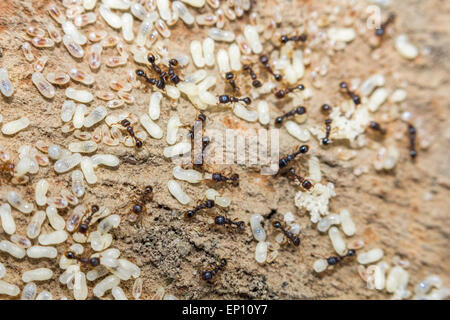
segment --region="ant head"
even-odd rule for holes
[[[122,119],[120,123],[123,127],[127,127],[130,126],[131,123],[130,122],[128,119],[124,119],[123,120]]]
[[[178,61],[175,59],[170,59],[169,61],[169,65],[172,66],[177,66],[178,65]]]
[[[237,222],[236,223],[237,227],[241,230],[243,230],[245,225],[244,221],[239,221]]]
[[[153,190],[152,186],[146,186],[144,190],[145,193],[148,194],[152,193],[153,191]]]
[[[220,262],[221,266],[221,267],[225,267],[227,264],[227,260],[224,258],[222,258]]]
[[[304,114],[305,112],[306,114],[306,108],[302,106],[300,106],[296,108],[296,113],[300,115]]]
[[[207,208],[211,208],[214,207],[215,203],[214,200],[207,200],[206,202],[206,206]]]
[[[135,204],[132,209],[133,213],[138,214],[142,213],[142,206],[137,204]]]
[[[88,230],[89,226],[87,224],[83,223],[81,223],[78,228],[78,231],[83,234],[85,234]]]
[[[287,35],[282,35],[280,38],[280,42],[282,43],[286,43],[290,40],[289,39]]]
[[[297,237],[294,237],[292,241],[295,246],[299,246],[300,245],[300,241],[299,237],[295,236]]]
[[[100,258],[96,257],[91,258],[89,260],[89,264],[90,262],[91,266],[95,267],[99,265],[100,263]]]
[[[259,58],[260,62],[263,64],[267,64],[269,60],[267,56],[268,55],[261,55]]]
[[[277,117],[275,121],[275,124],[281,124],[283,121],[283,117],[279,116],[281,117]]]
[[[354,256],[356,253],[357,252],[353,249],[349,249],[347,255],[348,256]]]
[[[347,83],[346,82],[342,82],[339,84],[340,88],[345,89],[349,88],[348,87]]]
[[[257,80],[254,80],[252,81],[252,85],[253,87],[258,88],[262,86],[262,85],[261,81],[256,79]]]
[[[274,227],[277,228],[281,228],[281,223],[278,221],[274,221],[273,224]]]
[[[282,79],[282,75],[280,74],[275,74],[274,77],[276,81],[281,81]]]
[[[203,122],[207,121],[206,120],[206,116],[202,113],[201,112],[198,116],[198,119]]]
[[[296,86],[296,89],[300,90],[304,90],[305,88],[303,84],[298,84],[300,85]]]
[[[76,257],[75,253],[71,252],[73,251],[69,251],[65,253],[66,258],[71,259],[75,259]]]
[[[143,70],[139,69],[136,70],[136,75],[140,76],[144,76],[145,74],[145,72]]]
[[[333,257],[329,257],[327,260],[327,261],[329,265],[333,265],[337,264],[340,260],[338,257],[332,256]]]
[[[226,80],[230,80],[234,78],[234,74],[232,72],[228,72],[225,74]]]
[[[322,141],[323,145],[328,145],[330,142],[331,141],[327,138],[323,138]]]
[[[212,274],[210,271],[205,271],[203,272],[202,273],[202,279],[206,281],[207,281],[211,280],[213,275]]]
[[[231,101],[230,100],[230,99],[228,95],[222,95],[220,96],[219,97],[219,101],[220,103],[225,104]]]
[[[246,98],[242,98],[244,99],[242,100],[245,104],[250,105],[251,103],[251,99],[248,97],[244,97]]]
[[[149,54],[147,58],[149,62],[153,64],[154,63],[156,59],[154,55],[153,54]]]
[[[190,210],[186,212],[185,216],[188,218],[192,218],[194,216],[195,212],[192,210]]]
[[[91,210],[92,213],[95,213],[99,211],[99,206],[97,205],[92,205]]]
[[[281,89],[275,92],[275,97],[279,99],[283,98],[286,94],[285,90]]]
[[[306,181],[303,181],[302,186],[304,189],[308,190],[312,187],[312,183],[308,180],[304,180]]]
[[[321,111],[326,113],[331,111],[332,107],[331,106],[327,104],[323,104],[321,107]]]
[[[216,216],[215,219],[215,224],[220,225],[224,225],[225,221],[225,217],[223,216]]]
[[[309,146],[307,145],[303,145],[299,148],[299,152],[302,153],[307,153],[309,150]]]
[[[305,42],[307,39],[307,35],[303,33],[303,34],[300,35],[299,40],[303,42]]]
[[[136,138],[136,143],[135,144],[137,148],[141,148],[143,146],[143,142],[140,140]]]

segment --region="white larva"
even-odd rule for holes
[[[80,142],[73,142],[69,144],[68,149],[72,152],[87,153],[91,153],[97,150],[97,143],[96,143],[93,141],[82,141]]]
[[[201,102],[202,102],[207,105],[214,106],[218,104],[218,100],[217,96],[210,92],[206,91],[200,91],[198,96]]]
[[[195,170],[191,169],[186,170],[180,167],[181,166],[176,166],[173,170],[173,175],[176,179],[186,181],[190,183],[198,183],[202,181],[203,177],[202,173],[199,172]]]
[[[143,282],[142,278],[137,278],[134,282],[132,290],[133,298],[138,301],[142,293]]]
[[[1,241],[0,242],[0,251],[6,252],[7,253],[16,258],[21,259],[25,256],[26,252],[23,248],[7,240],[3,240]]]
[[[93,290],[93,294],[98,297],[102,297],[105,293],[107,291],[119,285],[120,281],[118,277],[114,275],[110,275],[101,281],[95,286]]]
[[[85,215],[86,211],[86,207],[83,205],[79,205],[74,208],[74,209],[72,213],[67,219],[66,224],[66,230],[70,232],[73,232],[77,226],[78,226],[81,221],[82,217]],[[77,170],[80,173],[81,175],[81,171]]]
[[[51,269],[45,268],[38,268],[31,270],[27,271],[22,274],[22,281],[26,282],[27,283],[33,281],[43,281],[51,279],[53,275],[53,271]]]
[[[49,291],[45,290],[41,292],[37,295],[36,300],[53,300],[53,296],[52,295]]]
[[[326,270],[328,266],[328,264],[327,260],[323,259],[318,259],[314,261],[313,267],[314,271],[318,273],[322,272]]]
[[[386,290],[391,293],[401,290],[405,289],[407,285],[409,280],[409,276],[408,272],[401,267],[399,266],[394,266],[390,271],[387,277],[386,282]]]
[[[65,100],[61,108],[61,120],[64,122],[68,122],[73,119],[72,118],[74,114],[76,106],[74,102],[71,100]]]
[[[15,233],[16,229],[16,225],[13,217],[11,212],[11,208],[9,204],[2,204],[0,207],[0,218],[2,227],[4,232],[11,235]]]
[[[28,248],[26,252],[28,257],[33,259],[48,258],[52,259],[57,257],[57,249],[53,247],[47,246],[40,246],[36,245],[29,248]]]
[[[168,121],[167,127],[166,142],[170,145],[176,144],[178,129],[182,124],[178,116],[172,116]]]
[[[103,49],[101,44],[97,43],[92,45],[91,45],[88,50],[88,60],[91,70],[96,70],[100,67],[101,63],[101,54]]]
[[[11,97],[14,92],[14,88],[9,78],[9,76],[8,71],[4,68],[0,68],[0,90],[2,94],[6,97]]]
[[[344,233],[348,236],[352,236],[354,235],[356,231],[356,227],[352,219],[348,210],[344,209],[342,211],[341,209],[340,216],[341,226]]]
[[[4,135],[13,135],[28,127],[30,125],[30,121],[27,117],[23,117],[6,123],[4,123],[1,130]]]
[[[418,55],[419,51],[418,50],[414,45],[410,43],[407,35],[400,35],[396,38],[395,43],[395,47],[399,54],[406,59],[411,60],[415,59]]]
[[[191,202],[191,198],[183,191],[180,185],[177,181],[173,180],[169,180],[168,183],[168,187],[169,191],[180,203],[185,205]]]
[[[128,300],[122,288],[121,288],[117,286],[113,288],[111,292],[115,300]]]
[[[205,63],[205,59],[204,59],[202,46],[200,41],[196,40],[193,40],[190,45],[190,49],[192,57],[194,63],[197,68],[201,68],[204,67]]]
[[[384,255],[384,253],[382,249],[378,248],[375,248],[368,251],[364,252],[358,254],[357,259],[358,263],[363,264],[370,264],[375,262],[381,259]]]
[[[81,169],[88,184],[95,184],[98,180],[96,174],[95,176],[94,167],[91,159],[92,158],[84,156],[86,157],[82,157],[80,164]]]
[[[125,41],[130,42],[132,42],[134,39],[133,26],[133,19],[132,15],[128,13],[124,13],[121,17],[122,29],[122,35]]]
[[[296,82],[304,76],[305,69],[303,61],[303,54],[301,50],[295,50],[293,54],[292,61],[292,67],[295,73],[296,77]]]
[[[382,87],[377,89],[376,89],[369,98],[367,105],[368,105],[369,110],[373,112],[377,111],[380,106],[384,103],[389,95],[389,90],[386,89]]]
[[[356,36],[356,33],[354,29],[350,28],[329,28],[327,33],[330,40],[337,42],[349,42],[353,41]]]
[[[119,158],[111,154],[96,154],[91,157],[94,167],[96,167],[99,165],[103,165],[109,167],[116,167],[118,166],[120,162]]]
[[[135,41],[136,45],[140,46],[144,46],[145,45],[149,35],[152,30],[154,21],[150,18],[146,18],[141,24],[138,31]]]
[[[331,227],[328,232],[328,234],[332,243],[333,247],[338,255],[342,256],[345,254],[346,250],[346,244],[340,233],[340,231],[335,227]]]
[[[101,16],[105,21],[108,25],[114,29],[120,29],[122,25],[122,23],[121,18],[110,10],[107,6],[103,5],[102,4],[99,8],[99,12]]]
[[[48,206],[46,209],[46,214],[52,228],[56,230],[63,230],[65,226],[65,221],[57,212],[57,211],[56,207],[52,206]]]
[[[66,241],[68,236],[67,232],[63,230],[59,230],[51,233],[45,234],[41,234],[38,238],[38,242],[42,245],[51,245],[58,244],[62,243]]]
[[[4,276],[6,272],[6,270],[3,264],[0,262],[0,278],[1,280]]]
[[[74,277],[74,284],[73,288],[74,298],[76,300],[86,300],[86,299],[88,295],[88,289],[86,281],[86,276],[84,272],[78,271],[76,271]]]
[[[166,88],[165,86],[167,96],[172,99],[175,100],[179,99],[180,95],[180,91],[176,86],[170,85],[166,85]]]
[[[89,103],[93,101],[93,95],[89,92],[85,90],[78,90],[71,87],[70,87],[65,90],[65,95],[70,99],[83,103]]]
[[[202,46],[203,51],[204,63],[209,67],[215,66],[214,65],[214,55],[215,45],[214,40],[208,37],[206,37],[203,41],[203,48]]]
[[[189,5],[194,7],[199,8],[203,7],[205,4],[205,0],[180,0],[183,2]]]
[[[72,36],[71,36],[67,34],[63,36],[63,43],[70,55],[75,58],[80,59],[84,56],[85,53],[82,47],[76,42],[75,41]]]
[[[103,4],[109,8],[112,9],[121,10],[125,11],[129,9],[131,4],[132,3],[128,0],[102,0]]]
[[[240,118],[246,121],[251,122],[256,122],[258,119],[258,112],[247,109],[242,103],[238,102],[236,104],[235,102],[233,109],[233,113]]]
[[[138,2],[134,3],[132,3],[130,9],[132,15],[138,19],[142,21],[147,17],[148,13],[143,5]],[[123,16],[122,17],[123,19]],[[122,27],[123,29],[123,26]]]
[[[401,89],[396,89],[391,95],[389,98],[390,101],[394,103],[398,103],[402,102],[406,99],[407,95],[407,93],[405,90]]]
[[[253,214],[250,218],[250,224],[252,232],[254,237],[256,241],[262,242],[266,240],[266,233],[262,226],[263,217],[259,214]]]
[[[105,218],[98,224],[97,231],[102,235],[108,232],[113,228],[117,228],[120,223],[120,216],[116,214],[112,215],[111,215]]]
[[[171,18],[171,12],[169,6],[169,1],[167,0],[156,0],[156,4],[159,12],[160,17],[164,20],[167,21]]]
[[[54,167],[55,172],[60,173],[64,173],[69,171],[79,164],[81,161],[82,157],[78,152],[74,154],[66,157],[59,160],[55,162]]]
[[[166,158],[170,158],[181,155],[185,154],[191,151],[191,143],[187,142],[180,142],[176,144],[175,145],[164,148],[164,149],[163,153]]]
[[[148,110],[149,115],[151,119],[151,120],[155,120],[159,119],[160,113],[160,109],[161,101],[163,97],[161,93],[159,92],[155,92],[151,94]]]
[[[202,70],[198,70],[193,73],[186,76],[185,81],[184,81],[179,84],[196,84],[198,83],[207,77],[207,73],[205,70],[201,69]],[[192,93],[188,93],[186,94],[190,94]],[[181,88],[180,89],[181,91]]]
[[[87,40],[86,36],[83,35],[71,21],[67,21],[62,24],[62,28],[65,34],[71,36],[72,38],[77,44],[82,45],[86,44]]]
[[[198,83],[197,87],[199,92],[206,91],[213,87],[216,83],[217,81],[216,77],[212,76],[208,76],[199,83]]]
[[[376,87],[384,86],[385,84],[385,79],[383,75],[379,74],[375,74],[366,79],[361,85],[358,92],[363,96],[369,96],[373,91]]]
[[[255,251],[255,259],[258,263],[262,263],[261,264],[265,262],[267,258],[268,244],[268,243],[264,241],[260,241],[256,246]]]
[[[97,0],[83,0],[83,7],[87,10],[93,10],[95,7]]]
[[[235,39],[235,35],[233,32],[219,29],[220,28],[210,28],[208,32],[208,36],[214,40],[216,41],[223,42],[233,42]]]
[[[22,51],[26,60],[29,62],[33,62],[34,58],[34,56],[31,50],[31,46],[29,42],[24,42],[22,45]],[[7,69],[1,68],[0,69],[0,79],[9,81],[9,78],[6,72],[6,79],[5,76],[5,70]],[[14,92],[9,89],[13,88],[8,86],[6,88],[8,89],[7,94],[11,94]],[[1,87],[3,90],[3,83]]]
[[[244,29],[244,35],[250,47],[255,54],[260,54],[262,51],[262,44],[261,44],[257,30],[254,26],[248,25],[246,25]]]
[[[237,71],[241,70],[242,66],[241,61],[241,55],[239,47],[237,44],[234,43],[229,46],[228,51],[229,56],[230,60],[230,64],[231,70],[236,71]]]
[[[87,128],[89,128],[93,126],[101,121],[105,118],[107,114],[107,110],[106,108],[102,106],[98,106],[90,112],[88,116],[84,119],[83,126]]]
[[[7,200],[11,206],[23,213],[29,213],[33,211],[34,207],[32,203],[27,202],[22,199],[21,195],[14,191],[10,191],[7,195]]]
[[[216,59],[217,65],[220,73],[223,75],[231,70],[229,63],[229,57],[227,51],[224,49],[220,49],[217,54]]]
[[[313,182],[317,183],[321,181],[321,176],[320,163],[318,158],[314,156],[308,160],[309,170],[309,177]]]
[[[161,128],[154,122],[151,119],[147,114],[142,114],[139,119],[141,124],[151,137],[155,139],[161,139],[163,135],[163,132]]]
[[[85,116],[87,112],[87,107],[83,104],[78,104],[75,109],[73,117],[73,124],[74,128],[78,129],[83,127]]]
[[[179,1],[173,1],[172,4],[172,10],[177,12],[178,15],[181,20],[188,26],[194,24],[195,20],[194,16],[191,14],[183,3]]]
[[[300,127],[296,122],[289,120],[290,121],[286,121],[285,126],[289,134],[291,135],[300,141],[305,142],[309,140],[310,138],[310,132],[306,129]]]
[[[31,282],[27,284],[23,288],[21,296],[21,300],[34,300],[37,292],[37,288],[35,283]]]
[[[86,276],[87,280],[92,281],[94,281],[108,274],[109,272],[105,267],[101,266],[98,267],[87,272]]]
[[[27,227],[27,237],[31,239],[34,239],[39,236],[41,229],[41,227],[46,218],[46,214],[44,211],[40,210],[35,213],[31,219],[31,220]]]
[[[231,202],[228,198],[224,197],[221,197],[219,193],[216,190],[212,189],[208,189],[207,191],[206,189],[205,195],[208,200],[214,200],[216,205],[218,205],[222,207],[227,207],[229,206]]]
[[[0,294],[3,294],[11,296],[15,296],[19,295],[20,291],[20,288],[15,285],[9,283],[2,280],[0,280]]]

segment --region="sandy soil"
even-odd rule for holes
[[[385,141],[375,141],[383,145],[395,144],[402,153],[394,172],[376,173],[371,165],[376,153],[375,147],[358,150],[356,157],[349,161],[338,160],[337,149],[346,145],[334,144],[325,149],[312,139],[309,143],[313,154],[320,158],[324,181],[334,182],[338,196],[332,199],[329,211],[336,212],[343,208],[349,209],[358,228],[356,238],[364,239],[367,247],[383,247],[388,262],[395,254],[410,261],[410,283],[415,284],[431,273],[440,275],[446,285],[450,285],[450,257],[448,248],[450,227],[448,210],[450,191],[449,149],[450,145],[448,75],[450,71],[448,56],[450,33],[447,21],[449,6],[447,1],[410,1],[393,1],[392,10],[398,14],[394,34],[405,33],[423,52],[413,63],[402,59],[393,48],[393,37],[388,37],[382,46],[381,57],[377,62],[370,57],[371,49],[360,36],[343,51],[334,55],[322,89],[315,89],[315,94],[307,106],[310,118],[322,123],[319,107],[323,102],[339,103],[343,99],[336,87],[343,79],[364,78],[375,72],[384,73],[388,88],[405,87],[408,93],[406,107],[414,113],[420,139],[429,139],[432,145],[426,150],[419,149],[419,156],[414,162],[409,159],[406,126],[399,121],[384,124],[389,133]],[[298,189],[284,178],[262,177],[257,173],[238,166],[232,167],[241,177],[240,188],[223,188],[224,194],[233,200],[227,216],[248,222],[252,213],[268,214],[273,208],[278,210],[276,218],[288,211],[297,212],[296,219],[302,227],[300,248],[285,246],[274,262],[261,266],[254,261],[255,242],[248,226],[243,233],[211,228],[204,216],[187,223],[182,214],[185,208],[169,195],[167,187],[173,165],[161,155],[166,141],[150,140],[141,151],[120,147],[99,146],[99,152],[116,154],[123,161],[117,170],[98,168],[99,183],[88,190],[84,197],[85,203],[107,205],[114,212],[125,215],[130,198],[138,190],[149,184],[155,188],[155,201],[147,206],[150,215],[144,217],[140,227],[124,222],[114,232],[114,246],[122,251],[123,256],[133,261],[141,268],[144,281],[143,299],[151,298],[159,287],[165,287],[167,292],[184,299],[386,299],[389,295],[368,289],[357,273],[357,263],[348,263],[318,277],[311,268],[314,259],[331,255],[333,250],[327,235],[319,235],[306,213],[298,210],[292,201]],[[31,127],[11,138],[0,136],[0,144],[13,154],[21,144],[33,144],[40,139],[64,145],[76,139],[61,132],[60,107],[64,99],[64,91],[59,88],[53,101],[44,100],[31,82],[32,66],[24,60],[20,47],[26,37],[25,28],[32,21],[43,24],[50,19],[44,11],[49,1],[6,0],[0,2],[0,45],[4,51],[0,64],[8,69],[16,91],[11,99],[0,98],[1,113],[5,122],[24,114],[31,119]],[[20,261],[1,253],[0,259],[7,267],[8,272],[4,280],[23,286],[20,276],[24,271],[39,266],[51,268],[55,273],[54,279],[38,284],[39,290],[48,289],[56,297],[64,295],[70,297],[71,293],[55,279],[61,272],[54,260]],[[58,187],[70,188],[70,173],[57,176],[51,167],[40,169],[28,185],[16,187],[27,200],[33,200],[35,182],[44,177],[51,182],[51,193],[57,194]],[[45,51],[50,58],[45,70],[67,69],[77,64],[61,46]],[[199,278],[198,270],[207,267],[225,256],[229,262],[225,272],[219,274],[214,284],[205,284]],[[209,117],[207,126],[221,128],[226,126],[257,127],[234,118],[230,121],[230,112],[220,112]],[[106,89],[113,73],[117,78],[130,66],[111,70],[102,66],[91,89]],[[186,49],[191,39],[198,38],[203,31],[195,27],[193,32],[185,32],[179,22],[173,33],[180,50]],[[145,90],[133,90],[138,103],[125,107],[134,113],[146,111],[149,97]],[[197,113],[187,101],[181,99],[177,109],[185,122],[192,123]],[[295,5],[305,12],[323,10],[323,1],[295,1]],[[284,154],[290,151],[298,142],[282,130],[281,150]],[[207,189],[205,183],[197,186],[181,183],[186,192],[195,199]],[[29,217],[14,211],[19,233],[24,234]],[[173,110],[165,102],[159,122],[164,129]],[[369,173],[357,177],[352,174],[353,168],[362,164],[371,166]],[[283,21],[284,26],[297,19],[292,9]],[[122,286],[129,295],[133,281],[127,281]],[[266,226],[271,242],[276,233],[271,226]],[[263,15],[270,12],[270,4],[257,10]],[[10,186],[1,184],[1,201]],[[400,140],[393,139],[393,132],[405,132]],[[106,49],[104,56],[115,54],[114,49]],[[380,112],[386,112],[390,106],[385,103]],[[425,200],[426,192],[432,195],[431,200]],[[105,26],[99,18],[95,26]],[[287,1],[286,7],[294,5],[293,1]],[[0,233],[0,239],[6,239],[5,233]],[[89,110],[101,102],[95,101]],[[59,254],[66,248],[59,246]],[[222,91],[222,83],[216,91]],[[50,231],[49,225],[43,231]]]

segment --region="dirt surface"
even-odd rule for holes
[[[247,221],[245,232],[213,228],[207,222],[207,216],[200,216],[191,222],[182,217],[186,209],[167,192],[167,181],[172,178],[173,164],[163,157],[162,151],[166,144],[165,140],[147,139],[142,152],[130,148],[99,145],[99,153],[110,153],[119,156],[122,162],[117,169],[97,168],[98,184],[87,188],[83,203],[106,205],[114,212],[126,216],[131,197],[146,185],[152,185],[155,191],[154,202],[146,206],[150,214],[144,217],[139,227],[123,221],[114,232],[113,246],[122,250],[122,256],[134,262],[141,268],[144,285],[143,299],[150,299],[159,287],[181,299],[385,299],[390,295],[369,289],[358,275],[356,262],[347,263],[318,277],[310,267],[317,258],[330,256],[334,251],[327,235],[320,235],[306,213],[296,208],[293,199],[299,188],[282,177],[260,176],[258,172],[236,165],[231,168],[242,178],[239,188],[225,187],[220,191],[233,200],[227,214],[231,218]],[[397,13],[394,35],[405,33],[422,53],[412,62],[405,60],[393,49],[394,37],[389,35],[382,44],[380,60],[373,60],[365,36],[359,36],[343,50],[333,55],[321,89],[314,88],[314,96],[307,104],[309,118],[314,123],[324,123],[318,107],[324,103],[338,104],[344,99],[337,89],[339,81],[357,78],[364,79],[376,72],[385,74],[387,88],[404,87],[409,94],[403,108],[413,113],[419,141],[431,141],[427,150],[420,149],[417,159],[413,161],[409,158],[406,125],[400,121],[383,122],[380,116],[393,106],[385,103],[377,114],[389,134],[383,141],[368,135],[369,146],[358,150],[355,158],[348,161],[340,160],[337,155],[338,148],[349,148],[344,144],[333,144],[326,148],[320,146],[314,138],[310,140],[311,153],[320,159],[323,182],[334,182],[337,195],[330,203],[330,212],[338,212],[345,207],[350,211],[357,227],[356,237],[366,241],[366,248],[383,247],[388,263],[395,254],[410,261],[410,288],[430,274],[442,276],[445,285],[450,286],[449,221],[450,175],[449,82],[450,66],[448,58],[450,32],[448,23],[449,1],[393,1],[390,10]],[[49,1],[5,0],[0,2],[0,45],[3,50],[0,65],[7,68],[16,91],[12,99],[0,98],[1,113],[5,122],[27,115],[31,121],[30,127],[11,138],[0,135],[0,144],[14,156],[21,144],[34,144],[39,140],[65,145],[77,139],[61,132],[60,108],[64,100],[64,90],[58,88],[54,100],[45,100],[31,82],[32,67],[23,57],[20,46],[27,37],[25,27],[33,21],[44,26],[50,19],[44,10]],[[300,247],[283,246],[274,262],[259,266],[254,259],[255,242],[248,226],[249,217],[255,213],[268,214],[272,208],[279,212],[271,219],[282,219],[282,214],[292,210],[302,228]],[[62,273],[54,259],[18,260],[1,253],[0,258],[8,270],[4,280],[22,286],[21,275],[24,271],[38,267],[50,267],[55,274],[52,280],[38,283],[38,292],[47,289],[56,297],[73,295],[56,278]],[[17,190],[29,201],[33,200],[35,183],[44,176],[50,183],[50,194],[57,195],[60,187],[70,188],[70,172],[58,176],[50,166],[39,169],[27,185],[12,187],[6,184],[0,185],[1,201],[5,200],[6,191]],[[49,60],[44,73],[58,69],[67,70],[76,65],[89,72],[87,63],[74,61],[61,44],[53,49],[39,50],[32,48],[35,55],[48,54]],[[395,145],[401,153],[397,167],[391,172],[377,173],[371,166],[380,145]],[[297,20],[300,13],[323,12],[326,1],[285,1],[285,8],[300,8],[283,11],[283,27]],[[193,123],[198,112],[185,100],[181,98],[176,110],[164,102],[159,123],[164,130],[171,114],[177,112],[184,123]],[[231,115],[230,111],[208,113],[207,127],[216,128],[232,127],[259,128],[259,123],[249,124]],[[186,50],[191,40],[203,38],[204,31],[196,27],[188,33],[180,22],[172,30],[172,39],[177,44],[174,52]],[[107,89],[110,78],[119,77],[132,66],[110,69],[103,65],[96,75],[96,83],[88,90]],[[199,280],[199,272],[217,261],[226,256],[229,264],[212,285]],[[147,111],[150,91],[145,89],[135,90],[136,104],[124,107],[137,114]],[[194,185],[180,182],[192,199],[201,199],[208,186],[204,184]],[[282,129],[280,152],[286,154],[299,143]],[[30,217],[13,210],[19,234],[24,234]],[[358,177],[351,172],[359,165],[370,166],[369,172]],[[271,12],[271,0],[265,6],[258,5],[256,10],[263,16]],[[130,297],[133,280],[120,283]],[[269,241],[274,242],[275,230],[266,223]],[[94,27],[110,30],[99,17]],[[103,57],[117,54],[114,48],[104,50]],[[289,106],[279,110],[273,108],[272,115],[288,111]],[[59,255],[70,245],[58,246]],[[103,102],[95,99],[89,110]],[[223,84],[218,84],[215,91],[222,92]],[[191,62],[185,73],[194,70]],[[0,239],[7,239],[6,233],[0,233]],[[304,85],[309,86],[309,77],[305,77]],[[43,232],[52,230],[46,224]],[[93,284],[89,284],[91,297]]]

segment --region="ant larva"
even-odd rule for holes
[[[153,197],[153,188],[150,186],[146,186],[144,189],[143,193],[135,200],[133,206],[132,204],[131,212],[128,218],[130,222],[135,222],[139,219],[142,219],[143,215],[147,213],[146,207],[146,203],[152,201]]]
[[[326,114],[331,112],[332,111],[332,107],[331,106],[327,104],[323,104],[321,107],[321,112]]]
[[[415,147],[416,135],[416,130],[414,126],[410,124],[408,124],[408,130],[410,142],[410,157],[414,159],[417,155],[417,152]]]
[[[257,79],[257,75],[254,72],[250,65],[243,65],[243,69],[244,71],[248,71],[252,80],[252,86],[256,88],[258,88],[262,86],[262,85],[261,81]]]
[[[205,281],[210,281],[219,271],[224,269],[227,264],[227,260],[224,258],[223,257],[220,261],[220,264],[213,269],[211,270],[202,271],[201,274],[201,278]]]
[[[249,97],[239,98],[223,94],[225,95],[219,95],[219,103],[223,104],[239,102],[240,101],[244,102],[246,105],[250,105],[251,104],[251,100]]]
[[[198,206],[191,210],[189,210],[185,213],[185,217],[187,218],[191,218],[199,211],[203,209],[209,209],[214,207],[215,206],[215,202],[212,200],[206,200],[206,201],[198,205]]]
[[[242,221],[232,221],[232,220],[221,215],[219,215],[214,218],[214,223],[217,225],[235,225],[238,229],[243,230],[244,228],[245,223]]]
[[[287,166],[289,162],[293,160],[294,158],[300,154],[304,154],[308,152],[309,148],[309,146],[307,145],[302,145],[297,152],[282,158],[279,161],[279,168],[283,168]]]
[[[351,99],[352,99],[355,104],[356,105],[357,105],[361,104],[361,100],[359,96],[349,89],[348,84],[345,82],[341,82],[339,86],[340,86],[340,88],[344,90],[344,92],[348,94]]]
[[[308,180],[301,176],[297,175],[294,168],[290,168],[288,171],[289,175],[296,179],[301,185],[304,189],[309,190],[313,187],[313,184]]]
[[[343,256],[331,256],[328,258],[326,260],[328,264],[328,265],[332,266],[337,264],[341,262],[344,258],[348,257],[353,256],[357,253],[356,252],[354,249],[349,249],[347,253]]]
[[[227,177],[223,175],[220,173],[212,173],[212,180],[216,182],[222,182],[231,181],[231,184],[235,187],[239,186],[239,175],[235,173],[236,174],[233,174],[229,177]]]
[[[390,13],[386,21],[382,24],[381,25],[379,29],[378,27],[375,31],[375,35],[381,37],[385,34],[386,28],[389,24],[390,24],[395,20],[396,16],[394,13]]]
[[[325,122],[326,129],[326,133],[325,137],[322,140],[322,144],[326,145],[330,144],[330,140],[329,138],[331,131],[331,126],[332,120],[330,119],[326,119]]]
[[[88,264],[93,267],[98,267],[96,266],[100,265],[100,258],[98,257],[86,258],[80,257],[73,252],[72,251],[68,251],[65,253],[65,257],[69,259],[73,259],[78,261],[84,264]]]
[[[263,64],[267,71],[273,76],[276,81],[281,81],[282,79],[282,75],[280,74],[275,74],[271,67],[270,68],[269,59],[267,55],[261,55],[259,58],[260,63]]]
[[[278,125],[282,124],[283,120],[287,117],[290,117],[296,115],[302,115],[306,113],[306,108],[302,106],[300,106],[288,112],[283,115],[276,118],[275,120],[275,124]]]
[[[233,72],[230,71],[225,74],[225,77],[228,82],[232,87],[234,91],[239,91],[239,89],[236,84],[235,80],[235,76]]]
[[[131,122],[127,119],[124,119],[119,122],[119,123],[126,129],[129,134],[135,141],[135,145],[137,148],[141,148],[143,146],[143,142],[138,138],[135,135],[134,130],[131,126]]]
[[[285,97],[287,94],[292,92],[295,90],[301,90],[301,91],[305,89],[304,85],[303,84],[299,84],[298,86],[288,88],[277,90],[276,90],[274,94],[277,99],[281,99]]]
[[[280,38],[280,42],[284,44],[290,41],[297,42],[305,42],[307,39],[307,35],[305,34],[300,34],[302,35],[297,35],[290,37],[286,35],[282,35]]]
[[[300,238],[284,228],[279,221],[274,221],[273,223],[273,227],[274,227],[281,230],[286,237],[296,246],[299,246],[300,244]]]
[[[380,124],[375,121],[370,121],[369,126],[369,128],[374,129],[372,130],[377,131],[383,135],[386,134],[386,130],[382,128],[381,128]]]
[[[97,205],[92,205],[91,208],[91,212],[81,223],[78,227],[78,232],[85,234],[88,232],[90,223],[93,217],[93,215],[99,211],[99,206]]]

